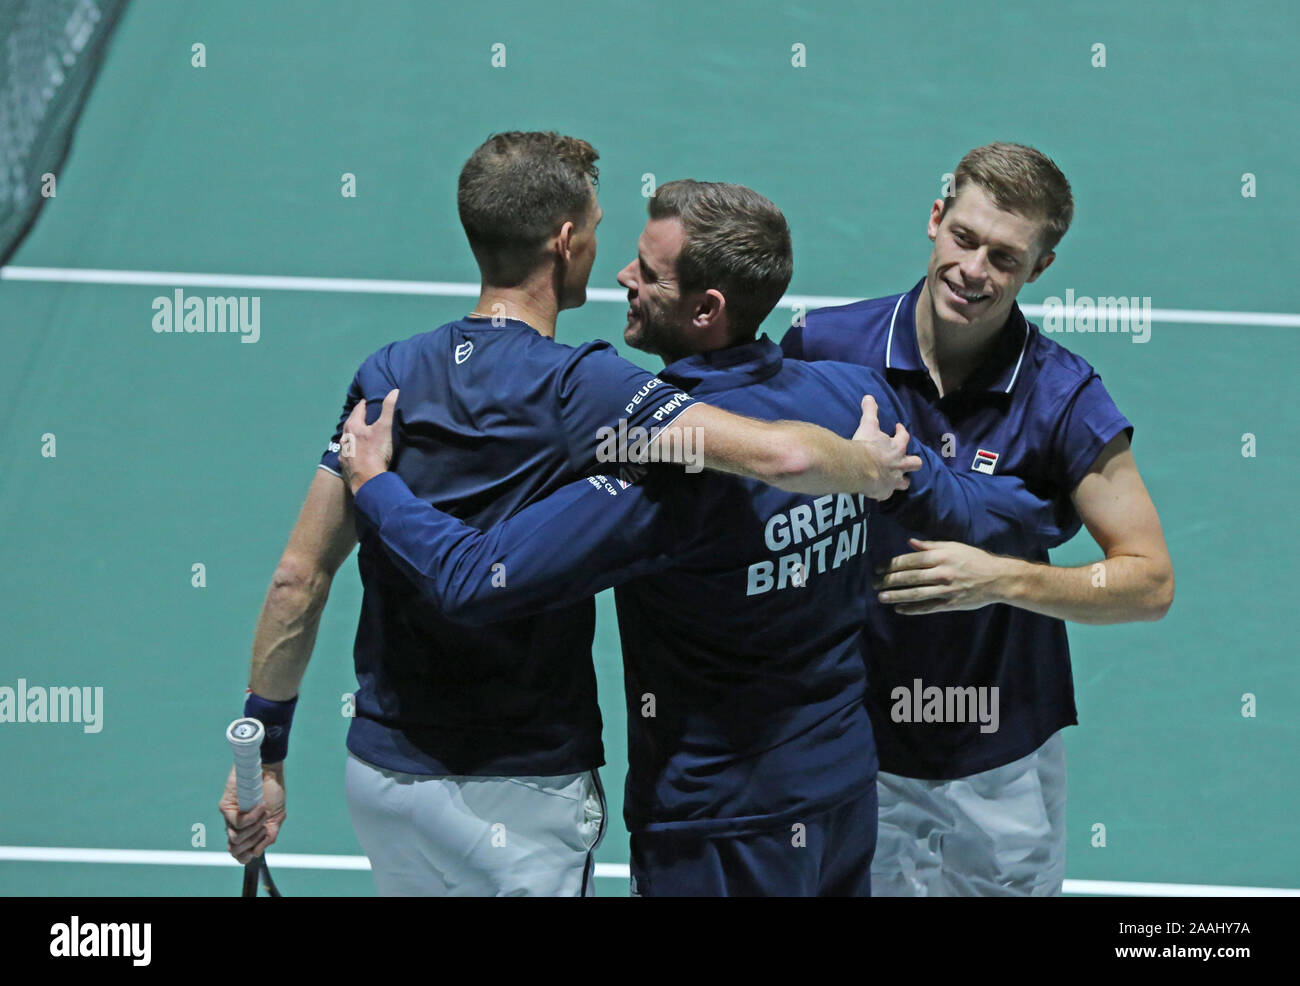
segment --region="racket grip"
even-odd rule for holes
[[[231,746],[235,764],[237,797],[240,812],[246,812],[263,803],[263,793],[260,748],[265,735],[264,725],[258,720],[251,718],[240,718],[231,723],[227,730],[227,739]]]

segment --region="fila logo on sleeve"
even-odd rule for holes
[[[972,464],[971,469],[975,471],[990,475],[994,473],[996,464],[1000,454],[982,449],[978,449],[974,460]]]

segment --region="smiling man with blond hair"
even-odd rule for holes
[[[1077,722],[1065,621],[1099,624],[1161,619],[1173,600],[1173,572],[1156,511],[1130,450],[1133,427],[1114,404],[1093,367],[1028,323],[1015,301],[1020,290],[1047,270],[1074,214],[1070,183],[1042,152],[1018,144],[994,143],[969,151],[954,172],[951,196],[932,202],[926,229],[933,246],[926,274],[909,292],[812,312],[782,343],[787,358],[857,362],[886,374],[915,437],[941,454],[951,469],[983,476],[1018,476],[1037,494],[1056,503],[1059,529],[1026,559],[1003,557],[963,543],[927,541],[884,516],[873,529],[870,551],[881,575],[863,639],[869,684],[867,699],[879,749],[879,840],[873,867],[873,892],[879,895],[1053,895],[1061,892],[1065,852],[1065,763],[1061,729]],[[1069,568],[1049,565],[1047,549],[1076,533],[1084,524],[1105,556],[1099,563]]]

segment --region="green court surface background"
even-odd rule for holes
[[[867,297],[906,290],[925,271],[927,207],[964,150],[996,138],[1032,143],[1054,156],[1073,182],[1077,216],[1053,266],[1020,296],[1025,304],[1065,295],[1149,297],[1155,309],[1300,313],[1293,217],[1299,212],[1294,4],[784,3],[207,3],[136,0],[123,20],[51,201],[13,266],[474,282],[478,278],[455,215],[455,175],[469,151],[494,130],[552,128],[586,137],[599,148],[604,219],[592,286],[613,287],[644,220],[643,175],[725,180],[751,184],[785,209],[796,242],[793,293]],[[266,587],[358,362],[383,343],[430,329],[469,310],[468,298],[262,290],[260,296],[262,339],[154,334],[152,301],[169,287],[0,282],[2,523],[0,682],[104,687],[104,730],[89,735],[75,725],[0,724],[0,845],[191,850],[195,824],[206,825],[207,852],[225,848],[216,802],[230,761],[221,730],[240,711],[252,631]],[[1069,878],[1299,888],[1295,595],[1300,547],[1293,510],[1300,329],[1159,321],[1144,345],[1123,334],[1056,337],[1093,363],[1136,430],[1134,452],[1160,512],[1178,576],[1177,601],[1162,623],[1070,628],[1081,726],[1069,730]],[[344,716],[360,587],[351,558],[337,576],[299,704],[288,771],[289,818],[276,849],[287,853],[359,854],[343,798]],[[0,894],[231,895],[238,873],[209,867],[0,862]],[[612,823],[597,859],[626,863],[628,841],[619,816],[625,751],[620,659],[611,598],[603,594],[596,644]],[[560,318],[561,341],[609,338],[621,346],[622,305],[594,301]],[[279,882],[289,895],[372,893],[367,872],[283,870]],[[1086,533],[1053,554],[1058,563],[1086,563],[1098,554]],[[777,339],[790,313],[777,311],[765,327]],[[342,173],[356,175],[357,197],[340,196]],[[624,880],[600,879],[600,893],[626,894]],[[193,563],[206,565],[207,588],[191,587]],[[207,67],[190,66],[193,43],[206,45]],[[41,456],[43,434],[57,435],[57,458]],[[1242,174],[1256,175],[1257,197],[1242,197]],[[792,66],[793,44],[806,45],[806,68]],[[1257,696],[1257,717],[1242,716],[1244,694]],[[1106,67],[1092,67],[1094,43],[1106,45]],[[506,66],[491,67],[496,42],[506,44]]]

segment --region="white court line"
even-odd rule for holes
[[[481,287],[476,283],[320,277],[224,274],[7,266],[0,268],[0,280],[165,287],[212,287],[244,289],[413,295],[478,298]],[[1151,322],[1279,327],[1300,327],[1300,314],[1169,309],[1150,309]],[[807,295],[785,295],[779,303],[780,307],[809,309],[847,304],[863,299],[853,297]],[[627,293],[621,289],[589,288],[587,294],[590,301],[623,303]],[[1044,305],[1026,304],[1020,307],[1028,318],[1041,318],[1048,312]],[[1057,311],[1070,318],[1076,309],[1062,307]]]
[[[202,850],[147,850],[6,846],[0,846],[0,861],[91,863],[184,866],[241,866],[227,853]],[[371,869],[368,857],[339,855],[268,853],[267,860],[270,865],[285,869],[367,870]]]
[[[239,867],[239,863],[226,853],[203,850],[140,850],[46,847],[0,846],[0,861],[134,864],[139,865],[210,866]],[[1115,896],[1250,897],[1300,896],[1300,889],[1115,881],[1065,880],[1064,893]],[[278,869],[337,870],[363,871],[371,869],[369,861],[365,856],[277,853],[267,855],[268,864]],[[595,875],[599,878],[629,879],[629,864],[597,863]]]
[[[1300,889],[1234,886],[1083,880],[1072,880],[1066,879],[1063,888],[1065,893],[1087,895],[1153,897],[1283,897],[1300,896]]]

